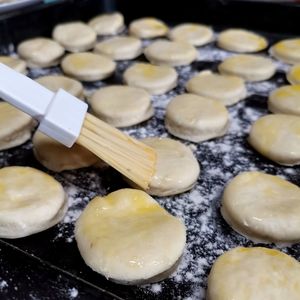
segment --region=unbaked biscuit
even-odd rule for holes
[[[23,74],[26,74],[26,62],[16,57],[6,56],[0,56],[0,63],[2,63],[15,70]]]
[[[300,84],[300,64],[297,64],[290,68],[290,69],[287,74],[287,79],[290,84],[294,84],[295,85]]]
[[[120,32],[124,29],[124,19],[123,15],[117,12],[113,12],[115,13],[108,13],[102,14],[91,19],[88,23],[88,25],[94,29],[98,35],[112,35],[116,34]]]
[[[276,58],[286,63],[291,64],[295,64],[300,63],[300,38],[292,38],[294,39],[289,39],[283,40],[277,43],[270,48],[270,54]]]

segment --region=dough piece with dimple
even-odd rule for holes
[[[20,145],[24,143],[31,138],[31,132],[34,126],[34,122],[32,118],[28,115],[17,109],[9,104],[5,102],[0,102],[0,150],[12,148]]]
[[[37,130],[33,137],[33,148],[34,154],[37,160],[45,167],[52,171],[59,172],[66,170],[72,170],[81,168],[88,167],[95,164],[99,161],[99,158],[89,151],[83,147],[77,144],[75,144],[70,148],[67,147],[38,131]]]
[[[98,35],[112,35],[116,34],[120,32],[124,29],[124,19],[123,15],[117,12],[112,13],[102,14],[93,18],[89,21],[88,25],[94,29]]]
[[[261,81],[266,80],[270,78],[274,75],[276,71],[276,67],[274,63],[273,63],[271,59],[260,56],[254,55],[235,55],[224,60],[218,67],[219,73],[226,75],[233,75],[238,76],[248,81]]]
[[[15,70],[21,73],[25,74],[27,73],[26,69],[26,65],[25,61],[22,60],[18,58],[9,56],[0,56],[0,63],[2,63]]]
[[[270,243],[296,243],[300,241],[300,188],[293,184],[279,177],[258,172],[244,172],[235,177],[226,187],[223,194],[221,212],[224,218],[227,222],[234,230],[255,242]]]
[[[82,53],[68,54],[63,60],[61,65],[64,72],[65,73],[70,76],[83,81],[95,81],[99,80],[104,79],[112,75],[117,65],[111,59],[101,55],[88,52]]]
[[[144,51],[146,57],[152,64],[173,66],[177,66],[186,65],[190,64],[197,59],[198,53],[195,47],[187,43],[169,41],[165,40],[158,40],[149,45]]]
[[[291,64],[295,64],[300,63],[300,38],[295,38],[293,39],[289,39],[283,40],[277,43],[270,48],[270,54],[276,58],[286,63]]]
[[[279,113],[300,116],[300,85],[292,85],[294,86],[287,85],[289,86],[284,86],[277,89],[272,92],[269,96],[268,103],[268,110],[274,113]]]
[[[223,300],[227,299],[254,300],[280,300],[284,299],[293,300],[299,300],[300,290],[300,265],[298,261],[288,255],[276,250],[260,247],[246,248],[242,247],[238,247],[220,256],[215,262],[210,272],[208,279],[208,287],[206,297],[207,300]]]
[[[213,39],[213,34],[214,36],[213,30],[209,27],[204,25],[193,23],[185,23],[174,27],[169,33],[169,38],[174,41],[181,42],[185,42],[191,44],[195,46],[202,46],[212,41]]]
[[[223,31],[219,34],[218,38],[217,43],[219,47],[229,51],[244,53],[249,53],[258,52],[267,48],[268,44],[267,40],[264,37],[250,31],[241,29],[230,29]]]
[[[222,75],[217,74],[210,71],[202,71],[197,75],[189,80],[186,85],[186,88],[188,92],[196,94],[200,96],[207,97],[221,102],[225,105],[232,105],[245,98],[247,93],[245,85],[244,80],[236,76]]]
[[[55,41],[47,38],[35,38],[29,39],[24,41],[18,45],[17,51],[20,57],[26,60],[27,66],[31,68],[49,67],[59,65],[60,59],[63,55],[65,51],[63,47]]]
[[[148,18],[143,18],[135,20],[129,25],[129,32],[130,34],[139,38],[148,39],[165,36],[168,33],[169,29],[165,23],[155,18],[147,17]]]
[[[294,66],[288,71],[287,75],[287,79],[290,84],[299,85],[300,85],[300,64]]]
[[[186,240],[186,232],[184,224],[177,218],[171,215],[152,198],[143,191],[131,189],[122,189],[101,197],[96,197],[86,207],[76,223],[75,230],[75,236],[79,250],[86,264],[94,270],[109,279],[125,284],[138,284],[148,282],[153,282],[165,279],[174,270],[183,252]]]
[[[177,84],[177,80],[178,76],[175,69],[167,66],[157,66],[145,63],[135,63],[124,72],[123,76],[125,83],[131,86],[142,88],[146,90],[151,94],[156,95],[163,94],[169,91],[174,88]]]
[[[166,110],[165,125],[168,131],[175,136],[185,140],[196,142],[200,142],[222,136],[226,133],[229,125],[229,120],[228,113],[224,105],[218,101],[191,94],[182,94],[172,99],[168,105]]]
[[[249,139],[250,144],[260,153],[266,157],[282,165],[292,166],[300,164],[300,117],[296,116],[279,114],[269,115],[260,118],[253,124],[250,132]]]
[[[67,198],[61,184],[53,178],[47,174],[35,169],[27,167],[8,167],[0,169],[0,238],[18,238],[27,236],[47,229],[55,225],[61,221],[67,209]]]
[[[106,55],[110,57],[114,60],[128,60],[133,59],[140,55],[142,52],[142,41],[134,37],[125,36],[121,36],[119,37],[114,37],[110,39],[105,40],[97,44],[96,45],[94,51],[101,54]]]

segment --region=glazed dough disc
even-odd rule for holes
[[[66,170],[72,170],[91,166],[98,162],[99,158],[89,151],[83,147],[75,143],[70,149],[60,143],[38,131],[37,130],[33,137],[33,148],[34,154],[36,158],[42,165],[48,169],[56,172],[60,172]]]
[[[85,24],[81,22],[71,22],[57,25],[54,29],[52,35],[54,40],[60,43],[67,51],[72,52],[80,52],[88,50],[94,47],[96,40],[96,32],[92,28]]]
[[[196,94],[200,96],[207,97],[221,102],[225,105],[232,105],[245,98],[247,93],[245,85],[244,80],[236,76],[222,75],[217,74],[210,71],[202,71],[197,75],[189,80],[186,85],[186,88],[188,92]]]
[[[25,74],[27,73],[26,69],[26,65],[25,61],[24,61],[20,59],[15,57],[5,56],[0,56],[0,63],[2,63],[15,70],[21,73]]]
[[[165,125],[168,131],[175,136],[185,140],[196,142],[200,142],[222,136],[226,133],[229,125],[229,120],[228,113],[224,105],[218,101],[191,94],[183,94],[173,98],[168,105],[166,110]]]
[[[274,115],[267,115],[257,120],[252,126],[249,137],[250,144],[260,153],[270,159],[282,165],[292,166],[300,163],[300,117],[298,116],[276,114]]]
[[[300,265],[298,261],[288,255],[276,250],[260,247],[247,248],[239,247],[222,254],[215,262],[208,277],[208,288],[206,296],[206,300],[222,300],[226,299],[255,300],[280,300],[284,299],[293,300],[299,300],[300,290]]]
[[[98,35],[112,35],[116,34],[120,32],[124,29],[124,16],[117,12],[113,12],[115,13],[102,14],[91,19],[88,24],[91,27],[95,30]]]
[[[247,30],[239,29],[230,29],[223,31],[219,34],[217,42],[218,46],[223,49],[230,51],[244,53],[249,53],[258,52],[267,48],[268,44],[267,40],[264,37]]]
[[[83,81],[95,81],[99,80],[104,79],[112,75],[115,69],[116,65],[111,59],[101,55],[88,52],[82,53],[68,54],[62,61],[61,65],[64,72],[65,73],[70,76]]]
[[[24,143],[30,139],[32,130],[34,125],[32,118],[28,115],[17,109],[5,102],[0,102],[0,150],[12,148],[20,145]]]
[[[146,90],[151,94],[156,95],[163,94],[169,91],[174,88],[177,84],[177,80],[178,76],[175,69],[167,66],[156,66],[146,63],[136,63],[127,69],[124,73],[124,79],[125,83],[131,86],[142,88]]]
[[[89,102],[91,106],[93,114],[95,115],[104,121],[116,127],[125,127],[134,125],[142,122],[153,116],[154,112],[151,102],[150,96],[144,89],[126,86],[116,85],[101,88],[94,93]]]
[[[142,191],[131,189],[121,189],[103,197],[96,197],[86,207],[76,223],[75,230],[75,236],[79,250],[86,264],[97,272],[112,280],[127,284],[136,284],[144,282],[153,282],[161,280],[167,277],[170,269],[177,263],[183,252],[186,239],[185,225],[178,219],[170,214],[151,197]]]
[[[139,38],[148,39],[152,38],[165,36],[168,33],[169,29],[165,23],[160,20],[154,18],[148,17],[149,18],[144,18],[138,19],[132,22],[129,26],[129,32],[130,34]]]
[[[59,64],[61,58],[64,53],[64,49],[61,45],[54,41],[50,39],[46,38],[34,38],[26,40],[19,44],[17,50],[20,57],[26,60],[28,67],[32,68],[49,67],[54,66]]]
[[[224,218],[231,227],[239,233],[256,242],[271,243],[295,243],[300,241],[300,188],[293,184],[279,177],[258,172],[246,172],[240,174],[233,179],[224,190],[221,211]]]
[[[165,40],[158,40],[149,45],[144,51],[146,57],[152,64],[174,66],[178,66],[191,64],[195,60],[197,59],[198,53],[195,47],[187,43],[169,41]]]
[[[289,85],[287,86],[283,86],[275,90],[269,95],[268,106],[269,111],[273,112],[274,113],[278,113],[294,115],[300,116],[300,85],[295,85],[291,86]]]
[[[195,46],[202,46],[212,41],[213,39],[213,34],[214,36],[213,30],[209,27],[204,25],[193,23],[185,23],[174,27],[169,33],[169,38],[174,41],[179,42],[185,42],[191,44]]]
[[[294,39],[289,39],[283,40],[279,42],[272,46],[270,50],[270,54],[276,58],[286,63],[291,64],[295,64],[300,63],[300,38],[296,38]]]
[[[105,40],[97,44],[96,45],[94,51],[101,54],[106,55],[108,56],[114,60],[126,60],[133,59],[140,55],[142,52],[142,42],[138,39],[133,37],[125,36],[121,36],[119,37],[114,37],[110,39]]]
[[[8,167],[0,169],[0,238],[18,238],[27,236],[47,229],[57,224],[63,217],[67,209],[67,198],[64,192],[62,185],[52,177],[45,173],[35,169],[27,167]]]
[[[300,64],[294,66],[288,71],[287,75],[287,79],[290,84],[294,84],[295,85],[300,84]]]
[[[218,67],[220,73],[226,75],[235,75],[240,77],[248,81],[259,81],[266,80],[272,77],[276,73],[276,68],[274,64],[271,59],[260,56],[254,55],[236,55],[228,58],[223,61]]]

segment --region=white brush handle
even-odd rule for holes
[[[13,70],[5,65],[0,63],[0,98],[8,102],[19,109],[28,114],[40,122],[39,130],[49,136],[60,142],[66,146],[71,147],[79,137],[82,125],[88,108],[87,104],[61,89],[55,94],[26,76]]]

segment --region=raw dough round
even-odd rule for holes
[[[94,47],[96,40],[97,36],[95,31],[90,27],[82,22],[70,22],[68,23],[60,24],[55,27],[52,34],[54,40],[60,43],[67,51],[72,52],[79,52],[86,51]]]
[[[60,59],[63,55],[65,51],[63,47],[59,44],[51,39],[45,38],[34,38],[30,39],[24,41],[18,45],[17,51],[20,57],[26,60],[28,67],[32,68],[49,67],[59,65]]]
[[[214,73],[210,71],[202,71],[197,75],[189,80],[186,85],[186,88],[188,92],[196,94],[200,96],[207,97],[219,101],[228,106],[232,105],[245,98],[247,94],[247,91],[245,85],[244,80],[236,76],[221,75]]]
[[[113,13],[102,14],[93,18],[89,21],[88,25],[94,29],[98,35],[112,35],[116,34],[120,32],[124,29],[124,16],[117,12],[115,12]]]
[[[121,189],[103,197],[96,197],[89,203],[77,221],[75,228],[75,236],[79,250],[86,264],[95,271],[110,279],[126,284],[135,284],[158,281],[167,277],[178,262],[183,252],[186,240],[186,232],[184,224],[177,218],[171,215],[152,198],[143,191],[131,189]]]
[[[300,64],[294,66],[288,71],[287,75],[287,79],[290,84],[294,84],[295,85],[300,84]]]
[[[204,25],[193,23],[185,23],[174,27],[169,33],[169,38],[174,41],[179,42],[185,42],[191,44],[195,46],[202,46],[212,41],[214,35],[213,30],[209,27]]]
[[[95,164],[99,161],[99,158],[89,151],[83,147],[75,143],[70,149],[60,143],[38,131],[37,130],[33,137],[33,148],[34,154],[36,158],[42,165],[48,169],[56,172],[60,172],[66,170],[72,170],[81,168],[88,167]]]
[[[20,145],[24,143],[31,138],[31,132],[34,126],[34,122],[32,118],[28,115],[17,109],[9,104],[5,102],[0,102],[0,150],[9,149]]]
[[[88,52],[83,52],[85,53],[68,54],[62,61],[61,65],[64,72],[65,73],[70,76],[83,81],[95,81],[99,80],[104,79],[112,75],[117,65],[111,59],[101,55]]]
[[[165,125],[168,131],[173,135],[182,139],[196,142],[200,142],[222,136],[226,133],[229,125],[229,118],[228,113],[224,105],[218,101],[191,94],[182,94],[172,99],[168,105],[166,110]]]
[[[5,167],[0,170],[0,238],[18,238],[28,236],[45,230],[55,225],[61,221],[67,209],[67,198],[61,184],[53,178],[47,174],[35,169],[27,167]]]
[[[0,63],[2,63],[15,70],[21,73],[25,74],[27,73],[26,69],[26,65],[25,61],[22,60],[18,58],[9,56],[0,56]]]
[[[142,52],[142,42],[138,39],[134,37],[124,36],[118,36],[120,37],[115,37],[108,39],[96,44],[94,51],[101,54],[106,55],[115,60],[128,60],[133,59],[139,56]]]
[[[145,90],[138,88],[119,85],[109,86],[101,88],[94,93],[89,102],[91,106],[93,114],[95,115],[104,121],[116,127],[125,127],[134,125],[142,122],[153,116],[154,112],[151,102],[151,97]]]
[[[298,116],[276,114],[274,115],[267,115],[257,120],[252,126],[249,137],[250,144],[260,153],[266,157],[282,165],[292,166],[300,164],[300,117]]]
[[[163,94],[169,91],[174,88],[177,84],[177,80],[178,76],[175,69],[167,66],[156,66],[146,63],[136,63],[129,68],[123,73],[124,80],[128,85],[145,89],[151,94],[156,95]]]
[[[238,247],[220,256],[215,262],[209,275],[208,280],[208,288],[206,298],[208,300],[241,299],[239,300],[280,300],[284,299],[293,300],[299,300],[300,290],[300,266],[299,262],[290,256],[277,250],[269,249],[261,247],[246,248],[242,247]]]
[[[255,242],[270,243],[296,243],[300,241],[300,188],[297,186],[277,176],[270,175],[259,172],[244,172],[235,177],[228,185],[225,189],[223,194],[221,212],[224,218],[231,227],[239,233]]]
[[[289,85],[287,86],[283,86],[273,91],[269,96],[268,103],[268,110],[274,113],[278,113],[294,115],[300,116],[300,85],[295,85],[291,86]]]
[[[148,39],[165,36],[168,33],[169,29],[165,23],[155,18],[148,17],[146,18],[141,18],[134,21],[129,25],[129,32],[130,34],[139,38]]]
[[[218,46],[223,49],[230,51],[244,53],[249,53],[258,52],[267,48],[268,44],[267,40],[262,36],[247,30],[239,29],[230,29],[223,31],[219,34],[217,42]]]
[[[277,43],[270,48],[270,54],[276,58],[286,63],[291,64],[295,64],[300,63],[300,38],[295,38],[293,39],[289,39],[283,40]]]
[[[169,41],[165,40],[158,40],[149,45],[144,51],[146,57],[152,64],[174,66],[178,66],[191,64],[195,60],[197,59],[198,53],[195,47],[187,43]]]
[[[276,67],[274,63],[273,63],[271,59],[260,56],[254,55],[236,55],[228,58],[223,61],[218,67],[220,73],[226,75],[235,75],[241,77],[247,81],[261,81],[266,80],[270,78],[274,75],[276,71]]]

